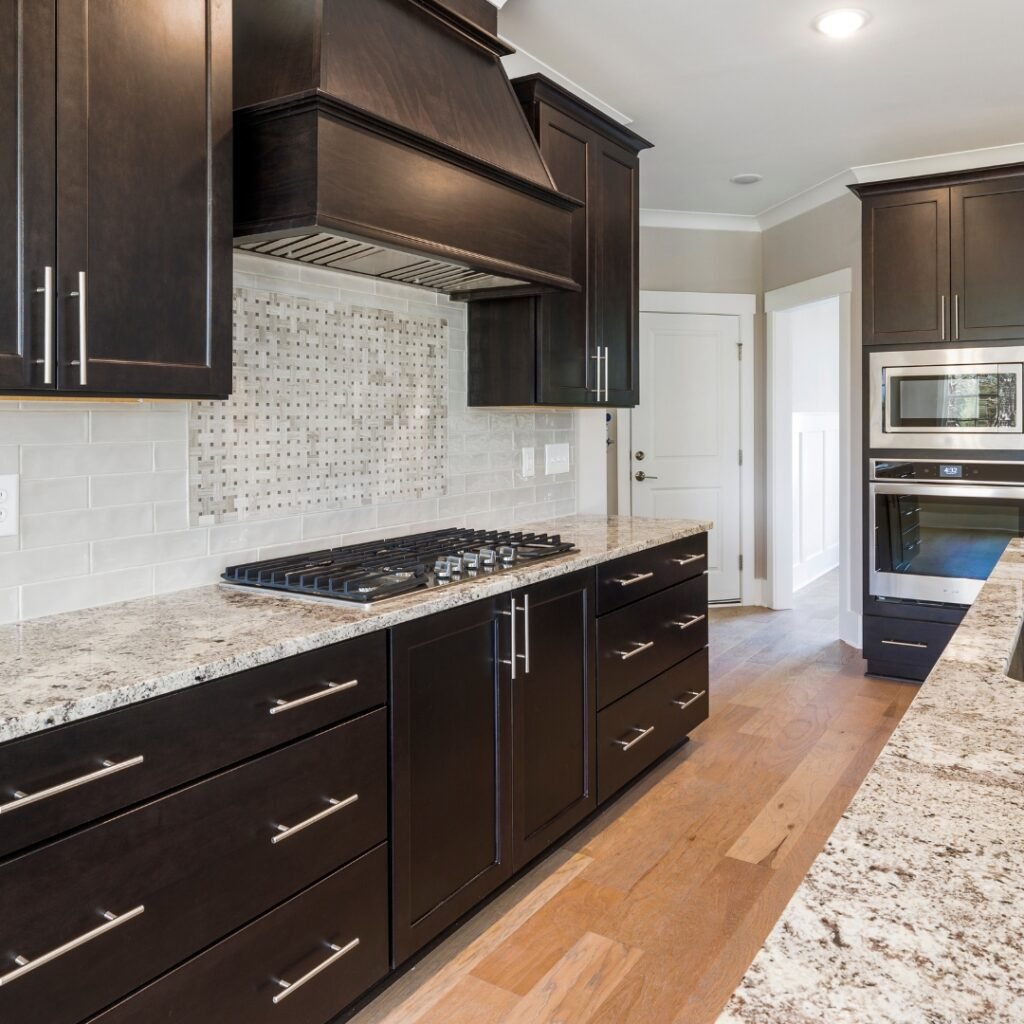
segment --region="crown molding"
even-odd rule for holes
[[[649,209],[640,209],[640,223],[641,227],[723,231],[758,232],[762,230],[757,217],[752,215],[725,214]]]
[[[646,209],[640,211],[640,226],[697,230],[762,232],[850,193],[848,187],[852,184],[931,176],[1012,164],[1024,163],[1024,143],[1012,144],[853,167],[819,183],[800,193],[755,215],[746,215]]]

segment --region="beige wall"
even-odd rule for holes
[[[854,465],[859,467],[860,451],[861,234],[859,201],[851,193],[760,233],[656,228],[641,229],[640,281],[644,290],[750,293],[758,295],[754,353],[755,393],[755,574],[763,578],[767,572],[766,427],[767,382],[763,293],[849,267],[853,270],[851,382],[852,389]],[[853,510],[855,537],[860,531],[860,501]]]

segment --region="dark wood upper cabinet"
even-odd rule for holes
[[[956,186],[951,189],[951,264],[954,324],[953,338],[963,342],[1024,338],[1024,174],[999,179]]]
[[[0,214],[5,249],[0,257],[0,385],[6,392],[45,388],[59,393],[207,397],[227,395],[231,387],[231,0],[58,0],[54,3],[3,4],[1,17],[12,19],[0,35],[0,68],[4,97],[0,102],[0,137],[8,143],[0,160],[0,181],[13,199]],[[53,267],[52,320],[52,372],[46,373],[46,268]],[[22,219],[24,232],[14,231],[3,219]]]
[[[508,618],[501,613],[508,599],[480,601],[395,627],[391,634],[392,813],[392,918],[393,962],[396,967],[466,913],[512,874],[510,696],[508,667],[501,663]]]
[[[55,0],[38,0],[27,4],[6,0],[0,4],[0,197],[0,349],[0,389],[23,390],[46,388],[43,362],[47,340],[46,289],[56,263],[55,171],[56,141]]]
[[[863,211],[863,282],[865,306],[864,345],[903,343],[939,343],[950,338],[951,299],[949,285],[949,189],[938,188],[918,191],[874,196],[865,199]]]
[[[514,870],[520,869],[583,819],[596,805],[596,768],[595,745],[596,714],[594,592],[592,570],[549,580],[516,594],[518,653],[516,678],[512,684]]]
[[[639,152],[651,144],[538,74],[513,82],[558,190],[587,204],[573,215],[573,276],[583,286],[580,293],[547,293],[525,297],[506,296],[470,302],[468,360],[470,405],[634,406],[638,401],[639,233]]]
[[[935,344],[1024,339],[1024,168],[1016,165],[920,179],[853,186],[863,201],[863,231],[864,345],[911,343]]]

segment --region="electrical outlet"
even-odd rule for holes
[[[535,474],[535,449],[532,447],[524,447],[522,450],[522,476],[525,478],[532,478]]]
[[[0,475],[0,536],[14,536],[18,535],[19,511],[19,477],[15,475]]]
[[[566,443],[560,444],[546,444],[545,449],[545,475],[551,475],[561,474],[570,472],[570,446]]]

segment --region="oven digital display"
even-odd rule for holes
[[[963,466],[956,464],[939,464],[939,477],[945,479],[963,479]]]

